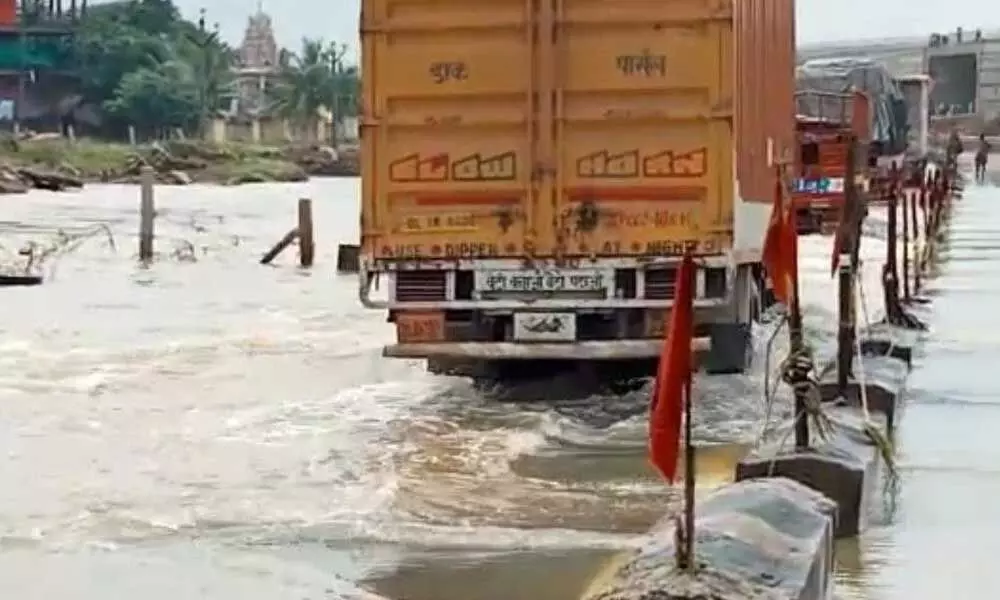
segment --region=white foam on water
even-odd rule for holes
[[[646,443],[645,390],[614,401],[636,406],[635,417],[598,428],[565,412],[485,403],[465,381],[426,375],[418,362],[381,359],[379,349],[393,334],[382,313],[359,308],[354,278],[335,278],[322,266],[307,274],[287,265],[270,270],[256,265],[260,251],[281,235],[298,197],[331,198],[317,204],[317,226],[324,236],[319,265],[332,265],[335,242],[356,240],[357,184],[318,182],[311,188],[248,188],[235,191],[195,187],[165,191],[161,199],[170,212],[159,233],[169,239],[194,238],[204,250],[193,264],[162,263],[147,271],[136,270],[130,257],[136,223],[134,189],[96,187],[77,196],[45,195],[36,203],[19,203],[11,217],[57,224],[93,212],[111,222],[122,239],[117,255],[96,242],[63,259],[54,282],[12,297],[0,338],[0,420],[7,424],[0,439],[0,456],[10,457],[1,483],[10,494],[0,501],[0,535],[20,537],[42,546],[70,550],[95,545],[128,554],[136,544],[239,535],[268,537],[283,532],[326,531],[330,537],[407,545],[510,550],[630,547],[631,537],[576,530],[557,521],[580,516],[586,524],[609,518],[662,491],[660,482],[627,476],[571,482],[518,471],[518,461],[555,456],[566,446],[594,455],[634,454],[640,466]],[[755,370],[747,377],[699,378],[699,435],[732,438],[749,435],[762,414],[763,342],[773,326],[757,327]],[[828,336],[834,329],[836,285],[829,272],[831,239],[806,237],[801,240],[802,289],[807,328]],[[873,315],[879,312],[881,264],[885,249],[877,224],[863,243],[865,281]],[[189,225],[193,219],[210,231],[192,236]]]

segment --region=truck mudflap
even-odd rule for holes
[[[588,361],[657,359],[664,345],[661,339],[637,340],[585,341],[571,343],[459,342],[403,343],[386,346],[383,350],[384,357],[414,359],[465,359],[489,361],[526,360],[581,360]],[[706,336],[693,339],[691,352],[702,353],[711,351],[711,338]]]

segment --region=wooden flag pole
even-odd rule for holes
[[[798,273],[796,273],[790,286],[791,300],[788,307],[788,317],[791,358],[791,369],[796,370],[797,358],[805,351],[803,332],[803,321],[800,304],[800,297],[798,281]],[[807,391],[803,386],[793,385],[795,422],[794,429],[795,449],[803,449],[809,447],[810,443],[806,397]],[[787,161],[780,161],[776,168],[781,187],[782,196],[781,201],[782,211],[790,211],[795,209],[787,204],[791,201],[788,195],[787,174]],[[786,223],[790,221],[795,222],[790,219],[786,219]]]
[[[695,521],[695,489],[696,485],[695,462],[695,448],[693,440],[691,385],[691,374],[689,373],[684,388],[685,440],[684,454],[685,458],[684,473],[684,525],[683,550],[679,555],[679,567],[684,570],[693,571],[695,567],[694,553]]]

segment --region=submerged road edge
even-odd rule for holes
[[[689,572],[676,568],[674,543],[677,518],[673,515],[661,519],[650,531],[650,543],[630,556],[618,557],[594,580],[582,600],[740,600],[763,599],[827,600],[833,595],[833,540],[858,535],[864,530],[884,467],[884,449],[874,440],[884,437],[890,445],[896,417],[910,370],[914,346],[921,341],[920,328],[889,325],[884,320],[860,333],[851,378],[844,389],[824,376],[817,384],[822,410],[833,432],[807,449],[785,449],[781,443],[767,442],[735,465],[734,482],[711,493],[696,505],[695,534],[696,569]],[[948,223],[957,187],[946,186],[939,211],[926,230],[926,250],[933,255],[944,236],[943,225]],[[795,426],[793,418],[778,427],[777,441]],[[926,279],[930,260],[917,267]]]

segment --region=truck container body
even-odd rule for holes
[[[675,265],[684,252],[699,256],[697,312],[704,345],[722,353],[733,339],[741,361],[759,276],[760,253],[775,183],[774,161],[794,152],[794,0],[442,0],[427,4],[399,0],[362,1],[362,302],[388,311],[400,338],[385,353],[399,357],[499,359],[597,359],[657,357],[663,319],[672,300]],[[377,274],[389,275],[389,302],[373,302],[368,291]]]
[[[868,99],[870,126],[870,151],[883,178],[892,163],[901,164],[907,148],[907,112],[905,99],[902,92],[884,64],[869,58],[843,57],[839,58],[809,60],[797,67],[797,91],[802,92],[824,92],[838,94],[854,91],[865,93]]]

